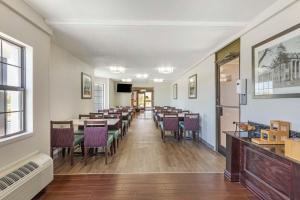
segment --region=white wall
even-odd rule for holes
[[[51,56],[50,79],[49,77],[50,85],[50,120],[67,120],[71,118],[77,118],[79,114],[85,114],[89,113],[94,110],[93,99],[81,99],[81,71],[93,77],[94,72],[92,67],[71,54],[53,42],[52,41],[51,50]]]
[[[109,79],[109,108],[111,107],[115,107],[116,105],[116,99],[115,95],[116,97],[115,82],[111,79]]]
[[[140,82],[133,82],[132,84],[133,86],[131,87],[153,87],[154,91],[154,105],[162,105],[160,106],[166,105],[170,105],[170,100],[171,94],[170,87],[170,83],[166,82],[162,83],[144,82],[146,83]],[[117,93],[115,88],[115,94],[114,93],[115,99],[115,105],[122,106],[130,106],[131,104],[131,93]],[[115,82],[115,87],[116,87],[117,82],[116,84]]]
[[[33,47],[33,136],[8,144],[4,145],[0,145],[0,168],[25,156],[37,150],[42,152],[49,153],[50,140],[49,131],[49,76],[50,44],[50,36],[33,25],[26,20],[15,13],[2,4],[0,2],[0,11],[1,15],[0,20],[0,31],[20,41]],[[19,3],[26,7],[23,1],[14,1],[15,3]]]
[[[201,117],[201,136],[204,141],[208,143],[215,148],[216,138],[215,140],[216,124],[216,115],[215,111],[216,107],[215,100],[215,59],[214,55],[212,55],[196,66],[185,74],[180,78],[172,84],[178,83],[178,97],[176,100],[174,99],[171,100],[171,105],[180,108],[189,110],[194,113],[199,113]],[[195,74],[197,74],[197,86],[198,92],[197,99],[188,99],[188,77]],[[172,86],[170,86],[170,91],[172,91]]]
[[[248,78],[248,103],[246,106],[242,106],[241,111],[241,120],[245,121],[249,120],[265,124],[269,124],[269,120],[275,119],[286,120],[291,122],[291,129],[296,131],[300,131],[300,114],[299,110],[300,106],[300,98],[264,99],[253,99],[252,94],[252,74],[251,61],[252,57],[251,50],[252,46],[266,39],[295,25],[300,22],[300,3],[298,0],[293,6],[286,8],[286,9],[241,37],[241,78]]]

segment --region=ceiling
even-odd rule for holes
[[[135,73],[149,73],[149,79],[162,78],[169,81],[177,77],[193,64],[227,39],[241,30],[260,13],[276,1],[273,0],[169,0],[23,0],[44,17],[47,23],[53,28],[56,42],[86,62],[95,67],[95,75],[117,79],[124,78],[130,78],[135,79]],[[175,67],[173,75],[162,75],[157,72],[157,67],[168,65]],[[109,71],[109,67],[114,65],[123,66],[127,69],[124,74],[114,74]]]

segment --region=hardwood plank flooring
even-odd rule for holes
[[[99,200],[155,200],[194,200],[198,199],[205,200],[237,200],[256,199],[249,191],[238,183],[232,183],[224,180],[223,174],[205,173],[187,173],[165,174],[157,173],[159,174],[112,174],[78,175],[65,175],[55,176],[55,179],[41,195],[36,199],[43,200]]]
[[[68,157],[64,158],[61,156],[55,160],[55,174],[75,174],[98,173],[130,173],[173,172],[214,172],[223,173],[225,166],[225,158],[221,155],[209,149],[204,144],[186,140],[178,142],[171,136],[166,139],[166,143],[162,143],[160,135],[160,130],[156,128],[152,118],[152,114],[146,112],[145,114],[141,114],[134,119],[128,133],[121,142],[116,154],[112,157],[109,157],[109,164],[105,165],[103,155],[89,158],[87,166],[85,166],[81,156],[76,156],[74,160],[74,165],[71,166]]]

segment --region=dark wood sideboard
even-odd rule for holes
[[[226,168],[224,174],[225,178],[233,182],[239,182],[255,194],[258,198],[263,199],[281,200],[284,199],[300,200],[300,162],[287,157],[284,154],[284,145],[259,145],[252,143],[250,138],[240,137],[239,132],[224,132],[226,135]]]

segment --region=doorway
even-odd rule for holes
[[[150,109],[152,108],[154,104],[153,99],[154,99],[154,95],[153,88],[133,88],[132,95],[132,106],[135,107],[140,110],[145,110]]]
[[[228,49],[223,50],[222,55],[226,55],[221,58],[217,59],[216,68],[216,84],[217,88],[216,93],[216,127],[217,149],[221,154],[226,155],[226,135],[222,132],[227,131],[234,131],[236,128],[234,122],[240,122],[240,100],[239,96],[236,91],[236,83],[240,76],[240,68],[239,45],[239,41],[237,41],[229,46]]]

